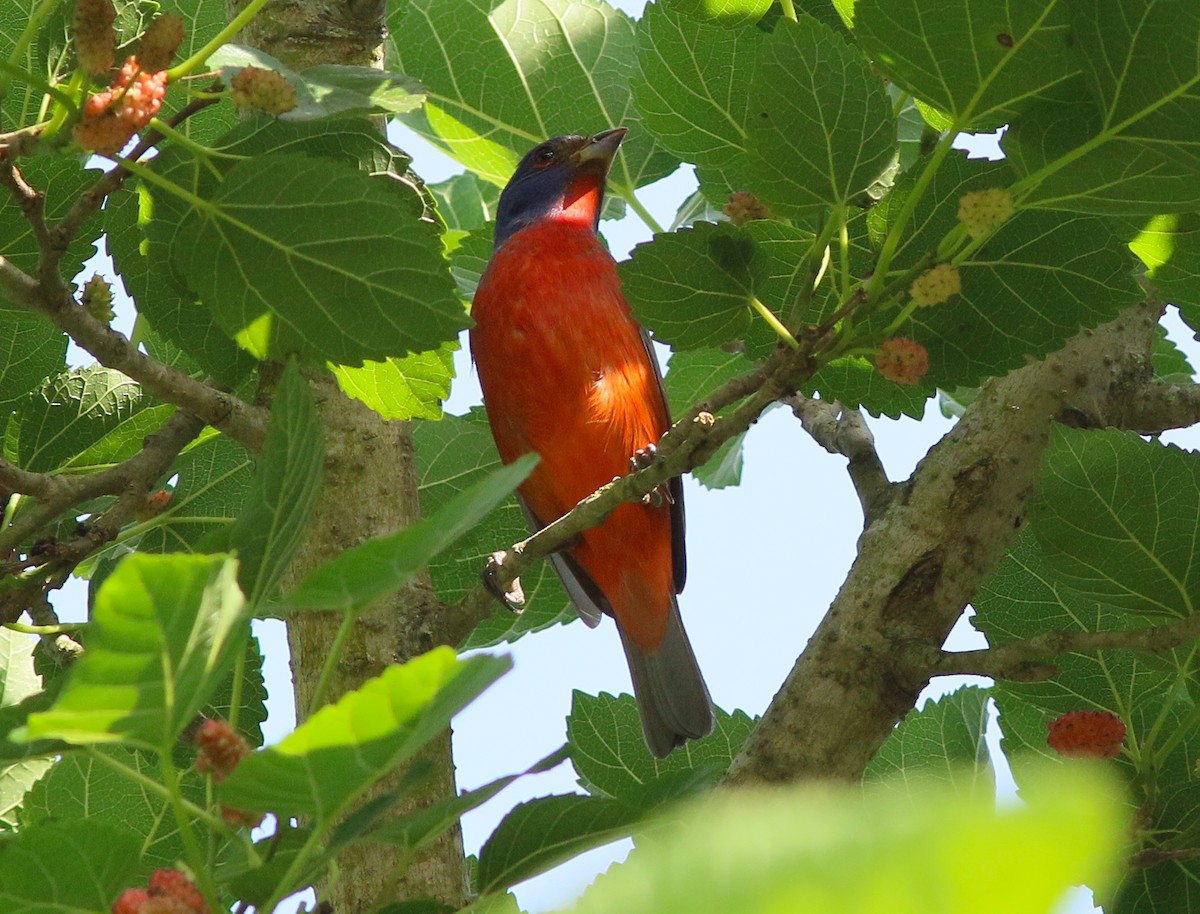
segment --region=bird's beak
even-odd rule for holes
[[[605,173],[607,172],[627,132],[627,128],[619,127],[596,134],[574,154],[573,158],[581,165],[593,162],[600,163]]]

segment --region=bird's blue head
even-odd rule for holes
[[[589,226],[594,230],[598,224],[607,174],[627,130],[619,126],[590,137],[574,135],[554,137],[533,148],[521,161],[501,194],[497,211],[494,247],[499,248],[511,235],[532,224],[547,219]]]

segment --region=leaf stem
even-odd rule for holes
[[[29,625],[18,622],[9,622],[0,626],[18,633],[43,636],[69,633],[81,630],[86,627],[86,623],[65,623],[53,625]]]
[[[780,0],[780,5],[781,5],[784,17],[794,22],[798,21],[797,13],[794,5],[793,0]]]
[[[231,728],[236,730],[237,728],[246,663],[246,650],[242,649],[239,653],[234,665],[229,714],[228,720]]]
[[[88,747],[83,750],[91,759],[98,761],[150,792],[164,799],[171,800],[171,792],[167,787],[137,770],[128,766],[110,755],[94,747]],[[180,796],[180,801],[186,811],[212,828],[235,838],[241,837],[238,832],[218,817]]]
[[[248,160],[248,156],[224,152],[204,146],[185,134],[156,117],[151,120],[150,125],[165,137],[179,144],[199,158],[205,161],[218,178],[223,177],[207,160],[211,158],[219,158],[237,161]]]
[[[328,689],[331,678],[345,646],[346,641],[358,617],[358,612],[346,612],[343,618],[330,649],[327,655],[311,699],[306,717],[310,717],[321,707]]]
[[[840,255],[841,289],[842,300],[847,300],[851,294],[850,257],[850,244],[848,230],[847,210],[846,206],[839,206],[835,215],[838,226]]]
[[[656,234],[662,234],[665,230],[645,207],[637,197],[635,192],[631,189],[621,195],[626,202],[649,228]]]
[[[800,345],[792,334],[773,312],[764,305],[757,296],[751,295],[749,299],[749,304],[766,322],[788,346],[794,350],[799,350]]]
[[[868,284],[868,296],[873,299],[877,298],[882,288],[886,275],[908,223],[942,163],[951,150],[955,132],[949,131],[941,138],[912,190],[908,195],[885,239],[877,261],[875,271]]]
[[[22,67],[9,61],[0,60],[0,80],[7,82],[14,76],[20,77],[22,81],[50,96],[72,112],[77,111],[78,107],[76,99],[69,94],[38,75],[29,71]]]
[[[248,4],[212,39],[188,58],[168,71],[168,81],[172,82],[190,74],[204,65],[212,54],[238,34],[270,0],[251,0]]]
[[[4,98],[7,94],[13,75],[20,74],[28,77],[33,75],[20,66],[19,61],[26,53],[30,44],[60,0],[43,0],[30,16],[22,33],[13,47],[4,67],[0,69],[0,99]],[[35,80],[30,83],[42,88]]]
[[[179,788],[180,775],[171,757],[171,747],[169,744],[163,747],[159,747],[158,752],[163,783],[166,788],[182,841],[186,858],[193,872],[197,886],[208,902],[210,907],[216,909],[215,901],[217,896],[211,873],[206,865],[207,857],[196,836],[187,802],[183,797]]]

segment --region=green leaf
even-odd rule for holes
[[[44,7],[40,0],[13,0],[0,5],[0,47],[6,60],[30,74],[55,82],[73,66],[73,55],[69,52],[67,28],[71,13],[61,5],[56,9]],[[0,118],[6,131],[32,125],[42,120],[43,93],[18,74],[4,73],[6,92],[0,100]],[[34,29],[30,40],[19,54],[17,49],[23,34],[29,27]],[[40,29],[30,24],[36,19],[43,20]]]
[[[229,534],[231,547],[237,552],[239,560],[239,582],[252,607],[274,595],[302,540],[320,489],[325,451],[324,440],[309,386],[293,362],[284,369],[273,396],[267,434],[247,499]]]
[[[246,502],[252,486],[252,462],[245,448],[228,436],[207,430],[175,460],[171,471],[178,475],[168,507],[146,524],[148,528],[136,541],[137,549],[147,552],[201,552],[202,541],[208,538],[224,541]]]
[[[414,219],[395,195],[357,170],[327,161],[291,155],[267,155],[236,164],[209,200],[201,202],[186,217],[173,246],[175,261],[192,287],[198,290],[220,325],[257,358],[279,358],[293,353],[349,364],[427,349],[454,337],[468,322],[451,288],[435,226]],[[294,218],[297,208],[305,212],[304,220]]]
[[[885,415],[894,419],[904,415],[919,419],[923,417],[927,402],[935,391],[934,386],[924,380],[916,385],[901,385],[882,377],[871,362],[861,357],[846,357],[824,365],[802,386],[802,391],[810,396],[818,392],[822,399],[836,401],[849,408],[860,408],[874,416]]]
[[[437,512],[391,535],[374,539],[342,552],[307,575],[282,601],[291,609],[359,611],[409,580],[435,556],[473,528],[504,499],[510,495],[537,463],[537,455],[526,455],[513,463],[496,470],[451,500]]]
[[[888,95],[879,77],[873,74],[867,60],[831,29],[806,15],[797,24],[782,20],[764,44],[750,87],[752,103],[749,122],[749,170],[752,190],[778,214],[798,219],[810,218],[829,206],[836,207],[853,201],[891,167],[897,155],[897,129]]]
[[[1148,216],[1167,211],[1186,212],[1200,207],[1200,92],[1200,63],[1195,50],[1200,41],[1200,9],[1188,0],[1136,0],[1122,4],[1118,15],[1098,0],[1074,0],[1068,5],[1075,59],[1087,75],[1087,92],[1079,91],[1068,105],[1044,106],[1027,127],[1018,121],[1005,140],[1005,149],[1022,175],[1036,175],[1035,189],[1027,204],[1085,211],[1137,213]]]
[[[1117,786],[1098,772],[1084,769],[1045,777],[1023,806],[996,811],[989,804],[930,789],[919,802],[886,794],[857,798],[853,790],[818,786],[774,790],[763,794],[719,797],[642,837],[627,861],[596,881],[572,910],[581,914],[619,911],[623,914],[686,911],[690,914],[765,914],[782,911],[844,911],[859,914],[930,911],[1000,914],[1049,911],[1067,887],[1083,881],[1104,886],[1116,869],[1125,823]]]
[[[21,174],[29,185],[44,195],[44,218],[52,227],[55,221],[64,217],[82,193],[93,185],[101,176],[101,172],[85,168],[81,161],[74,158],[52,156],[22,157],[20,164]],[[0,249],[11,263],[28,274],[36,276],[41,252],[30,223],[25,219],[15,196],[6,190],[0,197]],[[84,262],[95,254],[95,243],[102,232],[99,217],[95,213],[87,219],[69,245],[61,262],[60,272],[67,283],[82,270]],[[14,125],[6,120],[4,129],[12,129]]]
[[[1166,384],[1184,384],[1191,383],[1195,373],[1186,356],[1167,336],[1165,329],[1160,324],[1151,357],[1155,381]]]
[[[162,218],[163,192],[139,182],[133,189],[124,189],[109,196],[105,209],[106,243],[118,273],[133,299],[138,311],[166,341],[179,348],[220,383],[234,388],[250,371],[255,361],[237,346],[215,323],[210,313],[199,302],[172,264],[166,244],[150,231],[152,218]]]
[[[1125,776],[1133,792],[1132,802],[1147,818],[1143,826],[1153,848],[1193,847],[1200,797],[1192,766],[1200,753],[1194,696],[1200,686],[1191,645],[1153,656],[1125,650],[1064,653],[1053,659],[1058,672],[1051,680],[1026,683],[998,681],[991,691],[1001,715],[1002,745],[1019,784],[1025,786],[1033,760],[1059,757],[1047,746],[1047,724],[1066,711],[1103,710],[1118,715],[1127,727],[1124,751],[1107,764]],[[977,612],[974,622],[994,646],[1037,636],[1046,631],[1115,632],[1147,623],[1073,588],[1048,560],[1032,528],[1027,528],[982,586],[974,602]],[[1119,901],[1104,907],[1116,911],[1159,910],[1163,899],[1181,900],[1192,896],[1200,870],[1194,860],[1182,860],[1133,871],[1118,893]],[[1059,763],[1075,768],[1068,760]]]
[[[752,101],[751,83],[766,35],[756,29],[728,29],[682,16],[662,1],[648,4],[638,26],[638,73],[632,78],[632,88],[639,113],[645,125],[665,148],[685,161],[694,163],[701,186],[712,190],[715,199],[749,187],[746,170],[747,127]]]
[[[479,230],[461,240],[451,254],[451,273],[455,280],[460,297],[466,302],[473,299],[478,283],[490,258],[493,248],[492,233]]]
[[[636,246],[629,261],[620,264],[622,286],[639,322],[653,333],[654,337],[677,350],[720,346],[724,342],[752,337],[759,344],[770,331],[752,309],[749,302],[763,291],[768,265],[767,253],[757,245],[748,228],[738,228],[729,223],[700,223],[673,233],[656,235],[652,241]],[[803,237],[797,233],[796,244],[800,251],[808,250]]]
[[[386,419],[425,419],[436,420],[442,418],[442,401],[448,396],[454,375],[453,354],[458,348],[458,341],[451,341],[429,352],[416,353],[400,358],[389,358],[381,362],[365,361],[361,367],[331,365],[341,391],[364,403]]]
[[[1023,209],[1004,224],[986,245],[958,264],[963,291],[943,304],[918,309],[899,333],[924,345],[930,355],[927,382],[941,387],[973,386],[986,376],[1000,374],[1056,349],[1082,327],[1096,326],[1144,297],[1131,272],[1127,249],[1106,220],[1080,215]],[[895,263],[914,262],[939,243],[957,224],[958,201],[965,192],[1008,185],[1005,166],[982,163],[952,153],[939,169],[913,213],[909,235],[901,247]],[[895,189],[869,214],[873,232],[881,232],[891,223],[916,180],[904,175]]]
[[[448,228],[468,232],[478,231],[495,218],[500,189],[495,185],[481,181],[476,174],[468,172],[428,186],[437,201],[438,211]]]
[[[264,658],[257,636],[252,633],[246,641],[241,668],[241,681],[234,683],[240,669],[235,665],[231,673],[216,689],[197,714],[205,718],[219,718],[233,721],[236,717],[237,729],[254,748],[263,744],[262,725],[267,718],[266,700],[267,692],[264,676]],[[239,703],[235,713],[233,702],[235,695]]]
[[[952,117],[955,131],[998,127],[1037,100],[1061,96],[1064,85],[1080,71],[1068,53],[1071,38],[1067,3],[1020,0],[982,7],[967,0],[938,0],[934,5],[920,0],[858,0],[855,7],[855,35],[881,70],[909,92]]]
[[[1007,160],[1016,173],[1033,186],[1022,202],[1026,206],[1089,213],[1152,216],[1156,214],[1190,212],[1200,208],[1200,189],[1194,168],[1167,158],[1148,145],[1128,139],[1105,128],[1102,113],[1082,94],[1071,102],[1039,105],[1015,120],[1001,141]]]
[[[226,556],[134,555],[125,559],[99,589],[93,609],[86,652],[76,663],[56,704],[48,711],[31,715],[27,727],[29,738],[55,737],[79,744],[121,742],[155,750],[169,747],[230,669],[248,631],[242,620],[243,598],[236,584],[236,564]]]
[[[277,59],[257,49],[235,44],[225,44],[208,58],[208,67],[220,71],[222,80],[228,85],[239,71],[248,66],[275,71],[289,81],[296,90],[297,106],[280,116],[283,120],[298,121],[338,116],[380,114],[395,115],[410,112],[420,107],[424,100],[423,86],[407,76],[367,67],[329,64],[316,66],[297,72],[287,67]]]
[[[447,726],[451,718],[512,666],[510,659],[481,655],[459,661],[450,648],[438,648],[404,664],[393,666],[334,704],[322,708],[279,743],[245,758],[220,787],[221,802],[239,809],[266,810],[283,816],[307,815],[326,825],[340,814],[348,804],[386,774],[412,757],[423,746]]]
[[[24,829],[8,840],[0,843],[0,909],[21,914],[73,914],[107,911],[122,890],[130,886],[138,863],[141,841],[135,832],[96,820],[46,824]],[[69,862],[69,866],[46,865],[50,861]]]
[[[1200,42],[1200,8],[1186,0],[1133,0],[1124,4],[1116,17],[1102,0],[1074,0],[1068,5],[1071,15],[1074,53],[1087,74],[1089,86],[1111,134],[1120,133],[1123,139],[1147,146],[1165,158],[1200,173],[1200,92],[1200,60],[1195,51]]]
[[[598,0],[412,0],[403,14],[394,12],[388,19],[398,67],[427,86],[428,104],[417,114],[404,117],[406,123],[482,178],[498,185],[506,183],[520,157],[537,143],[556,134],[591,133],[622,124],[630,131],[609,177],[609,186],[621,197],[672,172],[678,163],[643,130],[628,87],[637,69],[634,22],[625,14]]]
[[[646,750],[635,699],[630,695],[613,696],[606,693],[591,697],[577,690],[572,693],[572,707],[567,719],[572,761],[586,789],[596,796],[611,798],[643,810],[698,788],[713,786],[739,751],[756,722],[740,710],[730,714],[718,709],[716,728],[710,736],[688,742],[665,759],[656,759]]]
[[[391,844],[410,852],[417,850],[450,828],[463,814],[484,804],[521,777],[546,772],[559,765],[569,757],[568,747],[564,746],[521,773],[502,777],[483,786],[448,799],[438,801],[411,813],[387,820],[379,827],[372,830],[365,836],[366,840]]]
[[[48,376],[56,375],[65,368],[67,337],[46,320],[22,310],[10,310],[0,303],[0,442],[2,442],[11,411]]]
[[[103,761],[82,753],[72,753],[56,761],[46,776],[34,786],[27,799],[23,820],[26,827],[42,823],[98,821],[119,822],[141,839],[139,869],[147,870],[159,867],[173,867],[184,855],[184,846],[168,798],[152,793]],[[118,746],[106,746],[98,751],[119,764],[153,780],[161,779],[159,764],[151,756]],[[204,805],[204,788],[198,779],[183,785],[186,798]]]
[[[940,783],[957,796],[977,798],[986,801],[995,797],[995,776],[985,738],[988,716],[989,691],[975,686],[965,686],[954,692],[926,702],[921,708],[910,712],[887,738],[867,767],[863,777],[865,782],[876,782],[907,795],[913,795],[913,784]]]
[[[1177,306],[1183,319],[1195,330],[1200,329],[1200,216],[1193,214],[1153,216],[1129,245],[1147,268],[1147,274],[1164,299]]]
[[[1135,434],[1114,430],[1083,431],[1057,426],[1053,429],[1031,508],[1031,521],[1056,576],[1082,595],[1138,615],[1185,618],[1196,611],[1190,575],[1199,560],[1194,533],[1200,523],[1200,460],[1194,452],[1143,440]]]
[[[7,731],[4,718],[9,715],[16,717],[15,708],[24,700],[41,693],[41,677],[34,671],[33,650],[38,642],[35,637],[0,628],[0,744],[6,741]],[[42,758],[27,758],[14,761],[8,764],[0,763],[0,831],[15,829],[20,819],[26,793],[51,765],[51,760]],[[8,715],[2,713],[9,708]]]
[[[419,423],[414,430],[422,514],[427,517],[443,510],[464,492],[501,466],[483,409],[475,408],[464,417],[448,416],[436,423]],[[514,498],[505,501],[462,537],[455,549],[445,551],[428,565],[435,589],[444,602],[457,602],[478,585],[488,557],[498,549],[506,548],[530,535],[526,521]],[[521,577],[527,601],[525,611],[517,615],[498,604],[491,617],[478,626],[461,649],[485,647],[517,639],[527,633],[578,618],[549,562],[544,562]]]
[[[751,370],[752,364],[739,353],[729,353],[716,349],[699,349],[673,353],[670,360],[664,382],[672,414],[678,415],[695,403],[701,401],[729,380]],[[740,483],[745,432],[729,440],[703,465],[692,470],[693,476],[709,489],[717,489]]]
[[[715,23],[730,28],[752,24],[762,18],[772,5],[773,0],[664,0],[664,4],[674,11],[696,20]]]
[[[162,411],[153,412],[154,421],[148,425],[137,421],[147,404],[137,383],[116,370],[95,366],[69,372],[49,379],[35,392],[27,396],[17,407],[17,415],[9,432],[9,443],[15,442],[14,461],[29,471],[46,472],[76,467],[89,468],[98,463],[111,463],[140,450],[142,438],[166,417]],[[86,458],[80,456],[93,448],[96,454]]]
[[[638,810],[610,799],[572,794],[543,797],[519,804],[508,813],[481,848],[475,887],[482,895],[498,891],[546,871],[561,863],[586,851],[629,836],[642,815]]]

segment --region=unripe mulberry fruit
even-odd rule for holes
[[[296,88],[278,72],[255,67],[245,67],[236,74],[231,81],[232,99],[235,106],[246,110],[259,111],[277,116],[295,108],[297,104]]]
[[[145,889],[135,888],[125,889],[111,907],[112,914],[141,914],[143,906],[149,899],[149,894]]]
[[[184,22],[179,16],[172,13],[160,13],[150,24],[141,37],[137,54],[137,58],[143,70],[152,73],[164,70],[169,67],[184,37]]]
[[[1047,744],[1062,756],[1110,759],[1119,754],[1126,734],[1125,724],[1117,715],[1105,711],[1071,711],[1060,716],[1048,724]]]
[[[958,211],[958,218],[973,238],[982,238],[992,233],[1011,217],[1014,211],[1013,200],[1008,190],[1003,188],[991,188],[965,194],[960,200]]]
[[[160,110],[166,91],[167,71],[144,72],[135,55],[128,56],[108,89],[90,97],[84,105],[84,116],[74,129],[75,139],[86,149],[111,157],[120,152],[136,132],[145,127]]]
[[[202,773],[211,773],[214,779],[219,782],[229,775],[236,767],[240,760],[252,752],[248,742],[224,720],[208,719],[203,722],[195,736],[195,742],[200,751],[196,764],[196,769]]]
[[[201,893],[183,872],[172,869],[159,869],[154,872],[149,881],[149,893],[151,898],[164,897],[180,902],[186,910],[202,914],[207,914],[208,908]]]
[[[768,207],[764,204],[753,194],[747,191],[736,191],[731,193],[722,210],[735,226],[740,226],[754,220],[770,219],[772,215]]]
[[[113,25],[117,13],[112,0],[77,0],[73,16],[72,31],[76,58],[81,69],[92,75],[100,75],[110,70],[114,65],[117,45]]]
[[[165,511],[172,501],[172,492],[164,489],[148,495],[142,505],[136,509],[135,514],[138,520],[144,521],[149,520]]]
[[[958,270],[952,265],[943,263],[934,266],[917,277],[911,285],[909,291],[913,300],[918,306],[927,307],[945,302],[952,296],[961,292],[961,278]]]
[[[137,131],[135,126],[124,121],[114,114],[107,112],[96,118],[86,118],[75,125],[72,135],[82,148],[111,158],[121,151]]]
[[[112,305],[113,296],[110,284],[99,274],[95,274],[84,284],[80,299],[81,306],[94,318],[104,324],[109,324],[115,315]]]
[[[883,377],[900,385],[914,385],[928,372],[928,356],[925,347],[910,339],[898,337],[888,340],[882,344],[877,352],[875,362],[877,369]]]

